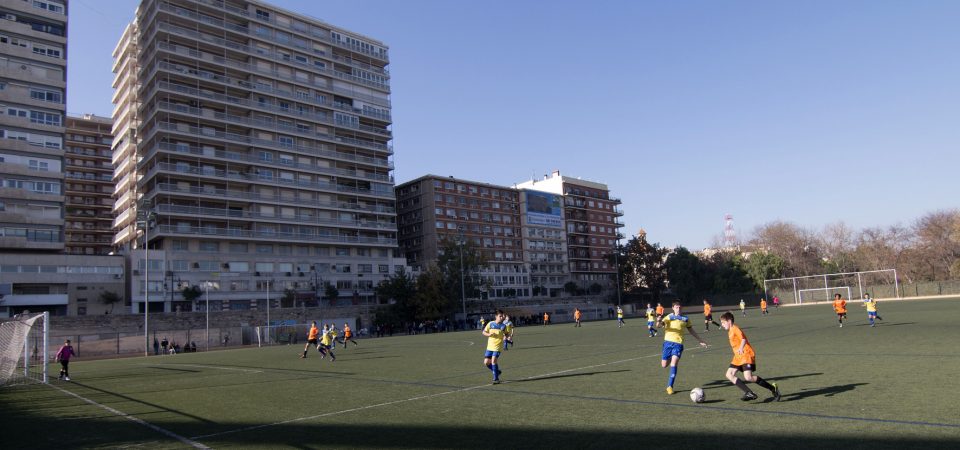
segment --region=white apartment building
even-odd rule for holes
[[[288,291],[296,304],[314,305],[328,283],[338,288],[340,298],[327,301],[345,303],[370,300],[375,285],[404,263],[394,258],[397,236],[391,139],[391,106],[387,46],[378,41],[260,1],[226,0],[143,0],[114,51],[114,86],[115,244],[131,256],[132,313],[141,311],[148,296],[151,311],[195,310],[205,303],[182,301],[182,287],[196,285],[209,290],[211,308],[242,309],[262,307],[268,295],[275,302]]]

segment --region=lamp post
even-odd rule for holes
[[[206,323],[205,334],[206,334],[205,338],[206,342],[206,351],[209,351],[209,291],[210,281],[204,281],[205,291],[205,303]]]
[[[149,329],[149,273],[150,269],[149,250],[149,229],[153,227],[156,219],[156,214],[152,211],[145,209],[150,207],[149,201],[146,201],[141,205],[143,209],[138,209],[138,218],[136,222],[136,227],[144,231],[144,257],[145,261],[144,274],[144,326],[145,348],[145,356],[149,356],[150,352]]]
[[[465,325],[467,322],[467,315],[465,303],[465,285],[464,274],[463,251],[463,247],[465,243],[463,234],[463,230],[462,228],[459,229],[458,242],[457,240],[459,251],[460,263],[461,275],[460,273],[461,289],[462,310],[464,322]]]
[[[618,230],[617,235],[616,246],[614,256],[615,254],[616,276],[616,289],[617,293],[618,307],[621,306],[621,298],[620,275],[619,259],[620,247],[619,243],[620,235]]]
[[[267,339],[267,343],[270,344],[270,301],[271,303],[270,296],[270,286],[273,280],[267,280],[266,285],[267,298],[266,301],[266,321]]]

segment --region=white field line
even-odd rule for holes
[[[200,449],[209,449],[209,447],[165,429],[147,422],[141,419],[110,407],[96,402],[70,391],[53,384],[49,385],[69,395],[121,417],[177,440],[192,447]]]
[[[254,373],[262,373],[265,371],[259,370],[247,369],[224,367],[208,365],[188,364],[158,364],[140,363],[137,365],[146,366],[158,366],[181,367],[192,367],[212,369],[221,370],[236,371]]]
[[[241,428],[212,434],[194,436],[190,439],[203,439],[275,426],[321,418],[329,416],[387,406],[414,401],[470,391],[485,387],[492,386],[491,382],[486,384],[452,390],[434,394],[424,395],[348,409],[292,419],[266,424]],[[623,363],[661,355],[661,353],[655,353],[657,354],[647,355],[610,362],[592,365],[524,378],[524,380],[528,380],[552,376],[565,373]]]

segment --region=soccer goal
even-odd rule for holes
[[[20,316],[0,324],[0,386],[7,386],[32,383],[47,383],[49,352],[49,316],[47,312],[37,314]]]
[[[798,291],[798,302],[799,304],[815,302],[829,301],[833,299],[834,295],[839,293],[846,300],[852,300],[851,295],[851,290],[849,286],[840,286],[836,287],[824,288],[802,289]]]
[[[782,303],[787,303],[792,299],[794,303],[801,303],[801,292],[804,292],[802,300],[813,301],[813,295],[823,295],[831,289],[838,288],[849,288],[848,300],[862,299],[864,295],[869,293],[873,298],[879,299],[900,298],[899,285],[896,269],[864,271],[842,273],[833,273],[763,280],[765,298],[770,299],[778,296]]]

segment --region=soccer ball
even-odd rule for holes
[[[691,390],[690,395],[691,400],[695,403],[701,403],[705,400],[705,396],[704,391],[698,387]]]

